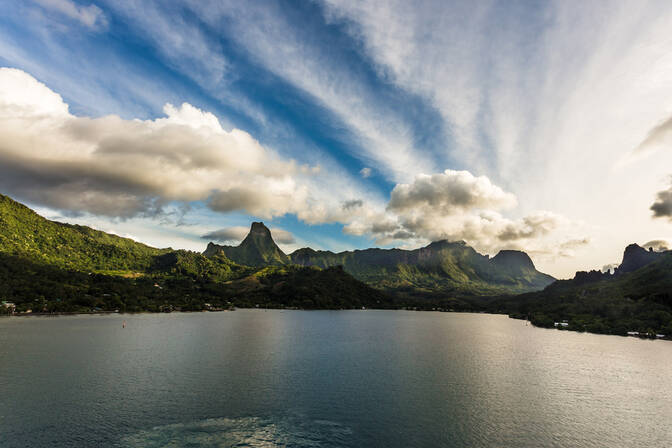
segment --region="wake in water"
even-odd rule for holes
[[[247,447],[262,448],[285,447],[305,448],[318,447],[337,447],[350,446],[352,430],[337,423],[323,420],[309,420],[296,417],[292,418],[272,419],[253,417],[231,419],[225,418],[208,419],[190,423],[183,423],[160,426],[126,437],[121,441],[120,446],[125,448],[184,447]]]

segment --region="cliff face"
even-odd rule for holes
[[[616,272],[618,275],[635,271],[656,260],[664,254],[664,252],[655,252],[652,250],[647,250],[636,244],[630,244],[625,249],[622,261]]]
[[[463,241],[451,242],[443,240],[432,243],[425,247],[414,250],[388,249],[369,249],[335,253],[327,251],[315,251],[309,248],[300,249],[289,255],[293,263],[308,266],[328,267],[342,265],[346,271],[355,277],[373,286],[386,289],[418,290],[436,292],[455,292],[459,294],[478,295],[487,295],[538,290],[553,282],[555,278],[537,271],[527,253],[519,251],[502,251],[492,259],[485,255],[480,254]]]

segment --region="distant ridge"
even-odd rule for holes
[[[493,258],[478,253],[464,241],[451,242],[446,240],[437,241],[415,250],[373,248],[336,253],[329,251],[318,251],[308,247],[297,250],[288,256],[276,245],[268,228],[262,222],[254,222],[244,240],[237,246],[224,246],[210,242],[203,254],[208,258],[221,253],[235,263],[252,266],[280,266],[292,264],[303,266],[312,266],[324,269],[341,266],[349,274],[375,288],[412,295],[443,294],[447,293],[472,296],[506,294],[539,290],[556,280],[551,276],[537,271],[531,259],[525,252],[508,250],[501,251]]]
[[[428,292],[447,292],[471,295],[490,295],[539,290],[556,280],[551,276],[537,271],[532,261],[526,253],[519,251],[502,251],[493,258],[478,253],[464,241],[452,242],[441,240],[415,250],[389,249],[380,249],[376,248],[335,253],[328,251],[316,251],[310,248],[299,249],[290,255],[292,262],[303,266],[316,266],[324,268],[341,265],[348,272],[357,278],[369,284],[383,289]]]

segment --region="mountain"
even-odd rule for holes
[[[648,251],[642,247],[636,244],[630,244],[625,249],[622,261],[618,268],[614,272],[618,274],[623,274],[634,271],[656,260],[663,255],[663,252],[655,252],[651,247]]]
[[[318,251],[308,248],[300,249],[289,255],[293,263],[305,266],[316,266],[324,268],[340,265],[356,278],[372,286],[384,289],[401,291],[407,294],[429,294],[438,292],[462,295],[491,295],[505,293],[523,292],[541,289],[554,281],[553,277],[537,271],[528,255],[519,251],[502,251],[493,258],[480,254],[464,242],[449,242],[444,240],[432,243],[425,247],[414,250],[390,249],[371,249],[350,251],[335,253],[328,251]]]
[[[243,241],[237,246],[225,246],[209,243],[204,253],[205,257],[211,257],[222,252],[227,258],[239,264],[258,267],[272,265],[285,265],[291,262],[288,256],[277,246],[272,237],[270,230],[261,222],[253,222],[250,231]]]
[[[18,311],[50,312],[131,311],[158,311],[173,310],[194,311],[212,308],[222,309],[234,306],[251,306],[319,308],[349,308],[365,306],[390,307],[392,302],[386,295],[360,282],[342,270],[287,266],[255,267],[234,262],[220,249],[206,255],[190,251],[154,248],[131,240],[82,226],[71,225],[48,220],[30,209],[6,196],[0,195],[0,299],[14,302]],[[273,242],[269,230],[261,223],[253,223],[250,234],[232,254],[242,260],[250,260],[255,263],[288,263],[289,259]],[[7,310],[0,307],[0,313]]]
[[[491,311],[506,312],[521,316],[527,316],[535,325],[551,327],[557,322],[567,321],[567,329],[623,335],[630,331],[652,334],[672,335],[672,251],[658,252],[648,251],[634,243],[625,248],[622,262],[613,274],[599,271],[577,272],[573,279],[556,281],[541,291],[495,300],[487,308]]]
[[[482,295],[523,292],[541,289],[555,280],[552,276],[537,271],[528,255],[519,251],[502,251],[492,259],[477,252],[463,241],[458,242],[438,241],[416,250],[388,249],[375,248],[335,253],[328,251],[319,251],[309,248],[300,249],[287,256],[274,242],[270,231],[262,222],[254,222],[247,237],[237,246],[223,246],[210,242],[203,254],[208,258],[222,253],[230,260],[238,264],[257,267],[272,266],[282,266],[292,264],[309,267],[328,268],[342,266],[345,271],[370,286],[408,296],[422,296],[439,294]]]

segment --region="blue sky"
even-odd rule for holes
[[[376,246],[418,247],[438,238],[463,239],[485,254],[512,247],[529,251],[538,266],[558,277],[617,261],[626,243],[664,240],[669,233],[670,145],[672,105],[662,99],[672,93],[672,6],[663,1],[592,4],[546,1],[420,2],[323,0],[306,2],[208,1],[144,1],[2,0],[4,13],[0,18],[0,66],[18,70],[5,72],[5,106],[32,108],[19,133],[6,122],[5,139],[16,144],[1,159],[6,171],[0,189],[51,217],[87,224],[154,244],[202,250],[208,242],[200,236],[219,229],[234,229],[239,235],[251,220],[264,220],[272,228],[292,234],[283,239],[287,252],[302,246],[339,250]],[[34,111],[46,103],[60,111],[48,123]],[[37,123],[45,142],[38,149],[26,123]]]

